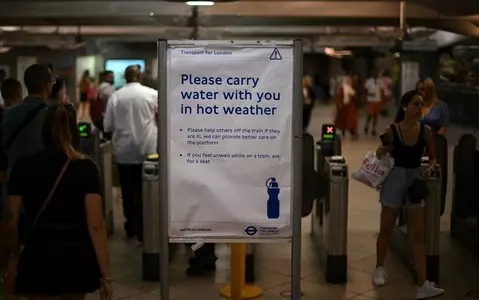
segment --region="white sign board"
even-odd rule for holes
[[[405,94],[407,92],[416,88],[416,84],[419,79],[419,64],[418,62],[410,61],[405,61],[401,63],[401,96]]]
[[[220,45],[169,46],[167,52],[167,78],[168,156],[168,171],[169,233],[170,239],[228,239],[283,239],[292,237],[292,166],[293,64],[293,47]]]

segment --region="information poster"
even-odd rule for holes
[[[293,47],[232,47],[228,46],[186,47],[177,46],[169,48],[167,68],[168,80],[167,94],[169,137],[169,195],[170,217],[169,232],[170,238],[217,238],[282,239],[291,237],[292,203],[292,133],[293,91]]]

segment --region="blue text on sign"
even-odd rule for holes
[[[259,78],[249,77],[226,77],[228,78],[217,77],[209,76],[211,77],[203,76],[194,76],[191,74],[181,74],[181,84],[183,85],[187,84],[192,85],[222,85],[224,84],[232,86],[249,86],[253,88],[257,87],[259,82]]]

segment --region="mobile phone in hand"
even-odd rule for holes
[[[392,142],[391,137],[388,133],[383,133],[385,134],[380,135],[380,139],[382,144],[384,147],[388,147],[392,146]]]

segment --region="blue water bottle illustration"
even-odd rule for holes
[[[280,214],[280,205],[279,196],[280,190],[279,185],[275,178],[271,176],[266,182],[267,191],[268,195],[267,206],[267,215],[268,219],[278,219]]]

